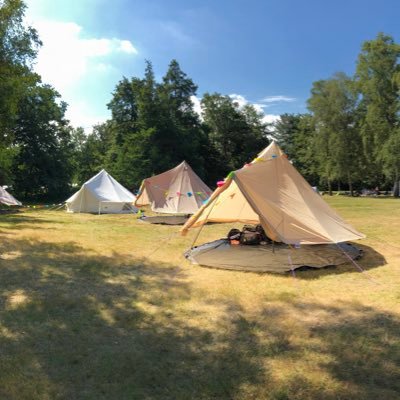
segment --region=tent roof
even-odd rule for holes
[[[212,191],[200,178],[192,169],[186,161],[184,161],[174,168],[160,174],[143,180],[142,184],[136,199],[135,205],[139,207],[150,204],[153,211],[162,213],[179,214],[191,214],[197,211],[205,200],[208,198]]]
[[[16,199],[1,186],[0,187],[0,203],[8,205],[21,205],[23,204]]]
[[[200,226],[206,222],[229,222],[260,223],[268,235],[274,240],[290,244],[311,244],[336,243],[365,237],[344,221],[311,187],[293,166],[276,143],[272,142],[269,146],[260,153],[255,160],[246,167],[230,173],[223,186],[217,189],[212,195],[209,200],[182,228],[183,234],[192,227]]]
[[[68,199],[66,202],[69,203],[74,201],[81,191],[86,190],[90,191],[99,201],[122,202],[134,202],[136,198],[134,195],[117,181],[109,174],[103,169],[97,174],[82,185],[81,189]]]

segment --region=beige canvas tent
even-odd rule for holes
[[[276,143],[272,142],[252,163],[245,167],[229,174],[224,185],[215,190],[207,203],[195,214],[189,219],[182,229],[183,235],[191,228],[199,226],[207,222],[239,222],[255,224],[261,224],[269,237],[275,241],[290,244],[317,244],[336,243],[363,238],[364,236],[343,220],[312,188],[292,165]]]
[[[79,191],[77,192],[66,201],[67,212],[104,213],[131,213],[137,211],[133,204],[135,200],[135,196],[118,182],[103,169],[99,173],[83,184]]]
[[[147,205],[151,205],[151,209],[157,213],[178,214],[192,214],[196,212],[210,195],[212,191],[199,177],[185,160],[174,168],[158,175],[148,178],[143,181],[136,200],[135,205],[139,207]]]
[[[21,205],[23,204],[16,199],[9,193],[6,190],[6,189],[1,186],[0,187],[0,203],[7,205]]]
[[[186,222],[181,231],[185,235],[189,229],[201,226],[207,222],[261,224],[267,235],[275,242],[253,246],[239,245],[230,245],[227,239],[218,240],[191,248],[184,254],[192,263],[219,268],[263,272],[285,273],[304,266],[318,268],[345,263],[362,255],[362,251],[344,241],[360,239],[365,237],[337,215],[312,188],[291,164],[277,144],[273,142],[252,162],[241,169],[230,173],[222,186],[215,190],[206,204]]]

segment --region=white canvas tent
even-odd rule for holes
[[[261,224],[268,236],[275,241],[290,244],[320,244],[337,243],[364,238],[364,236],[343,220],[311,187],[293,166],[276,143],[272,142],[249,166],[230,173],[225,181],[224,185],[216,189],[206,204],[186,222],[182,229],[183,235],[191,228],[200,226],[207,222],[240,222],[254,224]]]
[[[6,190],[6,189],[1,186],[0,187],[0,203],[7,205],[21,205],[23,204],[16,199],[9,193]]]
[[[66,201],[67,212],[104,213],[131,213],[137,211],[133,205],[136,198],[134,195],[119,183],[103,169],[99,173],[83,184],[79,191],[78,191]]]
[[[135,203],[137,207],[151,204],[151,210],[159,213],[178,214],[194,214],[213,191],[203,182],[186,161],[183,162],[174,168],[158,175],[148,178],[143,181]]]

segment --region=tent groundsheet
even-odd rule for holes
[[[231,245],[227,239],[218,240],[194,247],[184,254],[186,258],[194,264],[216,268],[254,272],[261,272],[284,273],[304,267],[308,267],[317,269],[329,266],[336,266],[350,261],[349,258],[353,259],[357,259],[362,256],[362,251],[351,244],[347,243],[331,244],[307,245],[303,245],[298,248],[290,247],[286,244],[280,243],[261,245]]]
[[[152,224],[174,225],[184,225],[189,218],[189,216],[171,215],[159,215],[155,216],[144,216],[139,219],[140,221]]]

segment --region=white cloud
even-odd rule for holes
[[[247,104],[252,104],[252,105],[256,110],[256,111],[260,113],[264,113],[264,108],[268,107],[267,106],[263,104],[258,103],[254,103],[247,100],[244,96],[237,94],[233,94],[229,95],[229,97],[238,104],[240,108],[243,107]]]
[[[51,84],[61,93],[62,99],[68,103],[66,116],[71,122],[73,126],[81,126],[90,131],[91,125],[105,121],[108,117],[108,111],[105,106],[99,106],[98,96],[101,92],[111,92],[108,87],[113,76],[119,73],[118,63],[121,57],[130,57],[138,55],[138,51],[129,40],[112,37],[95,37],[87,35],[83,27],[76,23],[43,18],[40,13],[34,6],[34,1],[30,1],[26,23],[36,29],[43,44],[39,51],[34,70],[42,77],[42,82]]]
[[[80,102],[75,102],[70,105],[69,106],[66,113],[66,118],[72,122],[74,126],[78,126],[83,127],[86,133],[90,133],[93,125],[99,124],[105,122],[109,117],[109,115],[96,113],[85,101],[78,101]]]
[[[293,102],[297,100],[295,98],[282,95],[277,95],[275,96],[267,96],[260,100],[263,103],[269,103],[286,102]]]
[[[107,62],[104,62],[104,58],[109,58],[116,53],[121,52],[128,54],[137,54],[137,51],[130,41],[113,38],[86,38],[82,37],[83,28],[74,22],[64,22],[49,20],[38,20],[31,24],[37,29],[43,45],[39,52],[35,69],[43,78],[44,81],[51,84],[64,95],[63,92],[68,91],[72,85],[77,85],[86,75],[90,74],[91,70],[105,71],[110,68]]]
[[[272,114],[265,114],[263,118],[263,122],[266,123],[273,123],[279,120],[280,119],[280,115]]]
[[[201,99],[195,96],[191,96],[191,100],[193,104],[194,111],[202,118],[202,116],[201,111],[202,113],[201,104]]]
[[[243,96],[238,94],[230,94],[229,96],[234,102],[238,103],[239,107],[242,107],[248,104],[248,100]]]
[[[133,46],[131,42],[127,40],[119,40],[119,43],[118,50],[125,53],[130,54],[138,54],[138,53],[137,49]],[[115,39],[113,40],[117,40],[119,39]]]

